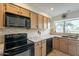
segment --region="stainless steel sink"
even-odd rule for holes
[[[72,36],[68,35],[70,36],[61,36],[64,38],[69,38],[74,39],[78,39],[78,36]]]

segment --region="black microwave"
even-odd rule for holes
[[[30,27],[31,29],[31,21],[29,17],[22,16],[10,13],[6,13],[5,16],[5,27],[24,27],[29,29]]]

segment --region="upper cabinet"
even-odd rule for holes
[[[5,7],[6,11],[6,12],[15,13],[15,14],[19,14],[20,8],[18,6],[11,4],[5,4],[6,8]]]
[[[4,16],[5,8],[4,10],[5,7],[3,6],[5,5],[0,3],[0,28],[2,28],[4,24]]]
[[[44,29],[44,16],[40,15],[38,15],[38,29]]]
[[[48,17],[45,17],[44,15],[44,29],[47,29],[48,27]]]
[[[30,17],[31,21],[31,28],[34,29],[47,29],[48,27],[48,17],[41,15],[37,13],[31,11],[19,6],[9,3],[1,4],[0,2],[0,27],[3,27],[5,24],[5,12],[7,12],[19,15],[23,16]]]
[[[30,11],[26,9],[22,8],[20,8],[20,13],[21,15],[29,17],[30,15],[29,16],[30,12]]]
[[[5,4],[6,9],[5,7],[6,11],[7,12],[14,13],[20,15],[26,16],[29,17],[29,10],[25,9],[15,5],[11,4]]]
[[[30,12],[31,24],[31,28],[36,29],[38,28],[38,14],[34,13],[35,12]]]

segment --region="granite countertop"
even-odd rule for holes
[[[44,35],[42,36],[37,37],[33,37],[27,38],[30,40],[34,42],[37,42],[48,39],[49,38],[58,37],[62,37],[58,35]]]
[[[79,40],[79,38],[76,39],[72,38],[63,37],[60,35],[44,35],[42,36],[37,37],[33,37],[27,38],[30,40],[34,42],[36,42],[48,39],[49,38],[59,37],[60,38],[67,38],[69,40]]]

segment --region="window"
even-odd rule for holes
[[[59,33],[79,33],[79,18],[74,18],[76,19],[71,19],[67,20],[63,21],[65,20],[61,21],[55,21],[54,24],[55,22],[56,32]]]
[[[65,32],[68,33],[79,33],[79,20],[69,20],[71,21],[66,21],[65,24]]]
[[[56,32],[59,33],[63,33],[64,32],[63,29],[64,25],[63,27],[64,23],[63,21],[57,21],[56,23],[55,21]]]

